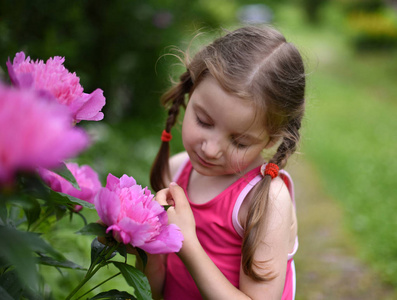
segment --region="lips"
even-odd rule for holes
[[[200,164],[202,164],[204,166],[209,167],[213,167],[217,165],[212,163],[211,163],[207,161],[202,158],[196,153],[196,155]]]

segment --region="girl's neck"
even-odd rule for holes
[[[263,163],[263,159],[260,158],[254,162],[241,172],[237,173],[224,175],[220,176],[208,176],[202,175],[193,169],[189,179],[188,188],[187,188],[189,199],[192,202],[198,204],[203,204],[213,199],[240,178],[253,169],[259,166]]]

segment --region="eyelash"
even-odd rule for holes
[[[236,141],[237,140],[232,140],[232,144],[239,149],[243,149],[248,147],[248,145],[242,144]]]
[[[206,123],[202,121],[201,120],[198,116],[196,116],[196,120],[197,124],[205,128],[208,128],[212,126],[211,124]]]
[[[203,122],[197,115],[196,117],[196,121],[198,125],[204,128],[209,128],[213,125]],[[232,143],[236,148],[241,149],[247,148],[250,146],[248,145],[242,144],[237,141],[234,139],[232,139]]]

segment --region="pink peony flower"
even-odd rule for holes
[[[10,60],[6,63],[12,83],[16,86],[22,88],[33,88],[40,92],[52,98],[56,98],[58,102],[69,107],[72,112],[73,122],[79,122],[82,120],[90,120],[97,121],[103,119],[103,113],[100,111],[105,104],[105,98],[101,89],[97,89],[90,94],[84,93],[83,88],[79,82],[79,77],[74,73],[70,73],[63,65],[65,58],[57,56],[48,59],[46,63],[41,60],[31,61],[29,56],[25,59],[25,52],[18,52],[14,59],[12,64]]]
[[[87,147],[89,142],[87,134],[81,129],[73,126],[70,120],[70,113],[57,103],[40,97],[34,92],[30,90],[17,90],[13,88],[4,86],[0,81],[0,183],[12,181],[14,174],[18,171],[30,171],[38,167],[51,168],[56,166],[62,161],[74,156]]]
[[[39,169],[39,173],[42,178],[46,183],[52,190],[66,194],[93,204],[94,204],[94,199],[99,190],[102,186],[97,174],[90,166],[86,165],[82,165],[81,167],[76,163],[66,163],[66,165],[69,170],[74,176],[80,188],[80,191],[72,185],[69,181],[65,179],[61,176],[47,169],[41,168]],[[76,205],[75,210],[79,211],[83,208],[80,205]]]
[[[165,210],[160,204],[153,200],[153,196],[148,189],[136,184],[135,178],[124,175],[119,179],[111,174],[108,174],[106,187],[100,190],[95,200],[95,206],[101,220],[108,226],[107,232],[112,231],[115,239],[125,244],[130,244],[152,254],[178,252],[182,246],[183,236],[178,227],[173,224],[168,225],[168,218]]]

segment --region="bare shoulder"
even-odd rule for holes
[[[242,271],[240,274],[240,289],[253,299],[262,299],[265,294],[267,299],[280,299],[285,282],[285,272],[287,264],[288,253],[292,252],[297,232],[295,211],[288,188],[279,176],[271,181],[266,214],[266,222],[262,223],[264,233],[261,237],[261,241],[255,250],[254,257],[254,261],[266,262],[265,269],[272,272],[275,276],[272,280],[265,282],[258,282],[253,280]],[[265,270],[260,267],[256,265],[254,268],[259,274]]]
[[[287,187],[284,182],[280,177],[277,177],[271,181],[269,195],[269,208],[271,213],[274,209],[277,213],[277,211],[281,213],[283,212],[289,214],[290,211],[293,205],[290,193]]]
[[[291,197],[287,187],[284,182],[280,177],[275,177],[271,182],[268,201],[268,217],[271,224],[276,227],[278,222],[286,218],[291,217],[291,210],[293,206]],[[240,224],[244,225],[248,212],[253,196],[257,192],[258,186],[257,184],[249,193],[246,198],[243,202],[238,215]]]
[[[181,152],[172,156],[169,161],[169,165],[170,169],[171,178],[174,178],[175,175],[183,163],[188,159],[188,155],[186,151],[185,152]]]

